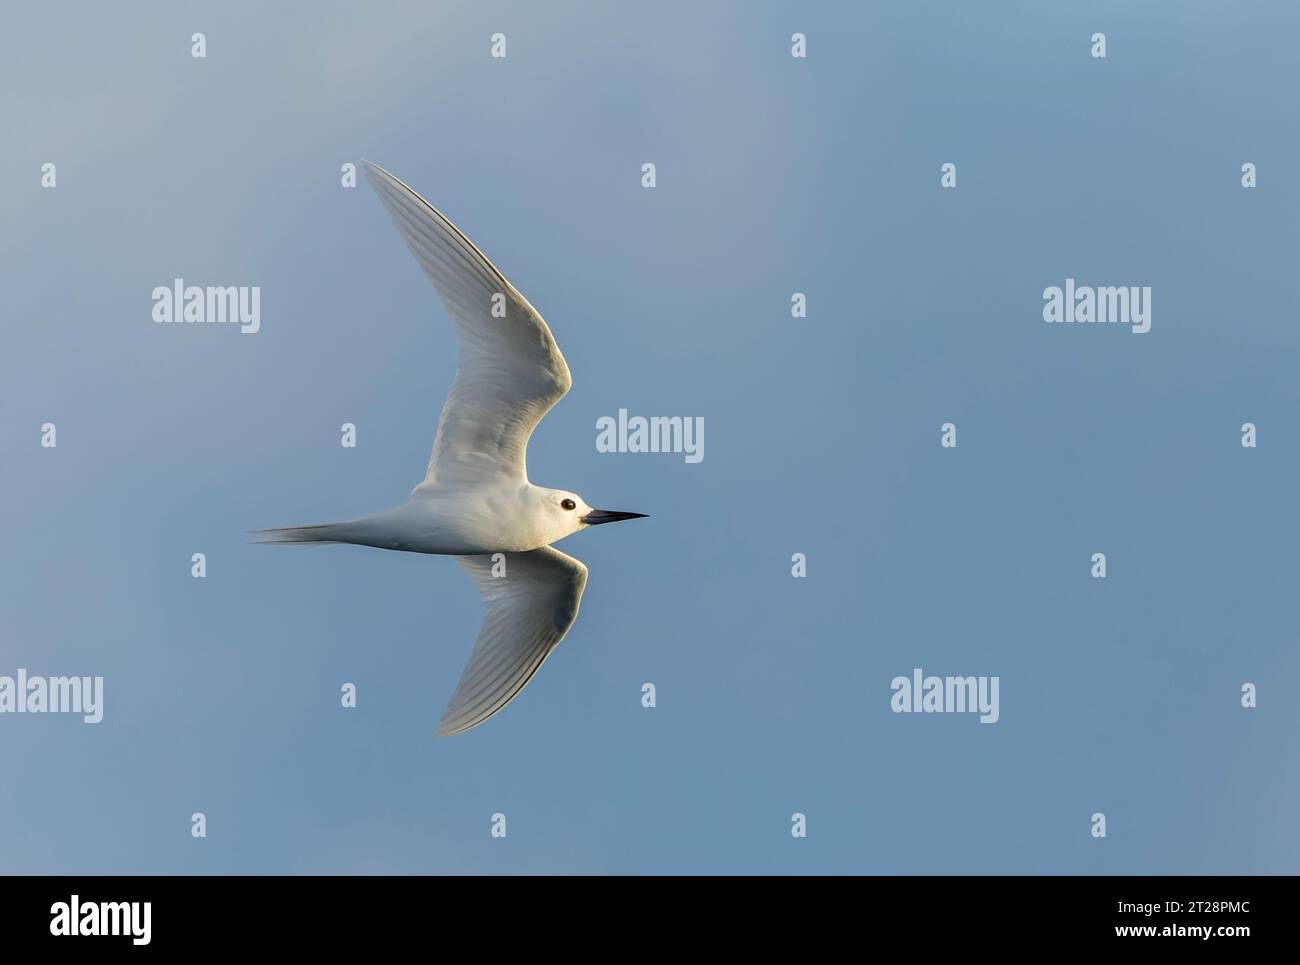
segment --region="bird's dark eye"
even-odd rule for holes
[[[567,511],[571,511],[576,508],[576,504],[574,500],[566,498],[561,501],[561,507]]]

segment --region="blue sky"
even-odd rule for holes
[[[1253,873],[1297,870],[1296,472],[1295,159],[1300,148],[1292,4],[604,4],[143,5],[133,14],[89,4],[65,20],[15,9],[0,41],[5,150],[0,153],[3,509],[0,671],[104,676],[104,721],[54,715],[0,715],[0,871],[197,873],[494,872]],[[250,546],[250,528],[346,518],[398,503],[420,478],[456,360],[451,324],[369,187],[340,188],[339,165],[368,156],[445,209],[549,320],[575,384],[532,438],[530,477],[653,519],[579,534],[560,545],[592,570],[579,622],[521,697],[485,726],[446,741],[432,734],[476,636],[482,604],[451,560],[354,548]],[[152,323],[150,291],[173,280],[262,287],[262,331]],[[1152,331],[1044,324],[1041,291],[1070,277],[1083,284],[1152,286]],[[1000,720],[890,712],[890,680],[911,671],[1000,676]],[[706,458],[596,452],[595,422],[619,410],[705,418]],[[208,578],[190,578],[191,553],[207,553]],[[808,59],[789,56],[792,32],[808,35]],[[358,685],[358,708],[339,707],[342,682]],[[939,188],[942,163],[958,165],[957,189]],[[358,448],[339,447],[342,422],[357,424]],[[1089,577],[1092,553],[1107,553],[1107,579]],[[939,447],[942,423],[958,425],[957,449]],[[1239,706],[1244,681],[1258,684],[1259,707]],[[794,291],[808,294],[808,318],[789,316]],[[507,35],[507,59],[488,56],[492,33]],[[1095,31],[1107,33],[1107,59],[1088,56]],[[1242,163],[1258,165],[1259,187],[1241,188]],[[808,837],[791,838],[791,813],[807,814]],[[506,839],[489,837],[492,813],[507,814]],[[44,422],[57,424],[58,448],[39,446]],[[1258,425],[1258,448],[1239,445],[1245,421]],[[790,577],[793,552],[807,554],[808,577]],[[44,162],[57,163],[57,188],[39,186]],[[193,32],[206,33],[207,58],[189,56]],[[209,836],[191,838],[190,814],[202,811]],[[657,164],[657,188],[639,186],[644,162]],[[643,682],[656,683],[658,707],[641,708]],[[1108,816],[1104,841],[1088,834],[1096,811]]]

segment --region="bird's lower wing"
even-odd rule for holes
[[[575,621],[588,574],[585,564],[548,546],[530,552],[501,554],[495,564],[493,555],[458,556],[457,561],[478,587],[486,606],[485,618],[475,646],[437,729],[440,736],[454,735],[482,723],[509,703],[526,685]]]
[[[472,242],[443,215],[406,184],[371,162],[365,162],[367,176],[391,215],[397,228],[440,296],[456,328],[460,347],[460,367],[440,418],[423,486],[473,482],[504,477],[526,479],[526,449],[529,437],[543,416],[571,387],[569,369],[542,317]]]

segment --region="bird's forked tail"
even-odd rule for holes
[[[343,528],[346,524],[330,523],[332,524],[300,525],[256,530],[252,531],[254,542],[269,544],[313,543],[335,543],[343,541]]]

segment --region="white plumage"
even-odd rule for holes
[[[441,736],[458,733],[479,724],[505,706],[524,687],[575,621],[587,578],[586,566],[549,545],[585,527],[643,515],[593,509],[575,493],[531,485],[526,474],[526,447],[536,425],[572,385],[568,367],[544,319],[463,233],[407,185],[371,162],[365,162],[366,174],[440,297],[458,332],[461,363],[440,417],[426,475],[403,505],[349,522],[261,530],[267,542],[350,543],[404,551],[455,556],[485,599],[486,616],[474,649],[437,730]],[[494,565],[493,554],[505,554],[501,565]]]

